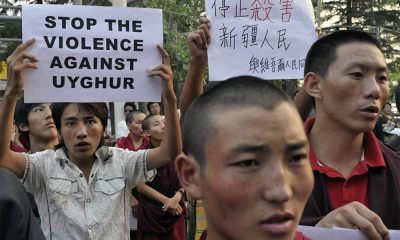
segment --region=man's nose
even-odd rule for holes
[[[293,193],[291,188],[290,181],[288,174],[288,170],[286,168],[283,163],[278,163],[272,171],[268,171],[269,177],[266,177],[264,181],[265,187],[264,191],[263,196],[266,201],[273,202],[281,204],[287,201],[292,197]]]

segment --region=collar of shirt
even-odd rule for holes
[[[385,167],[385,163],[384,160],[383,155],[379,147],[378,141],[372,131],[371,131],[364,134],[363,145],[363,155],[359,164],[354,168],[352,173],[350,177],[353,175],[360,175],[365,173],[368,171],[368,167]],[[320,162],[317,158],[312,148],[311,147],[309,153],[311,165],[313,171],[318,171],[327,175],[330,177],[338,177],[335,171],[329,167]],[[305,130],[308,140],[309,138],[309,134],[315,121],[315,117],[314,117],[307,120],[304,125]]]
[[[100,159],[100,160],[105,162],[110,159],[113,155],[113,153],[109,147],[107,146],[101,146],[95,153],[96,159]],[[64,148],[61,148],[56,150],[56,156],[55,160],[62,166],[65,164],[70,164],[70,161],[66,155]]]

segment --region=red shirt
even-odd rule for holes
[[[136,151],[144,149],[148,149],[150,142],[149,138],[145,137],[144,136],[143,141],[141,145],[137,148],[135,148],[129,136],[131,135],[128,135],[128,136],[117,139],[116,144],[117,147],[127,149],[132,151]]]
[[[363,152],[364,158],[354,167],[347,179],[339,172],[318,160],[313,150],[310,147],[310,159],[312,170],[317,171],[324,175],[325,175],[326,186],[331,205],[335,209],[340,207],[353,201],[358,201],[368,207],[369,203],[368,198],[368,168],[385,167],[385,164],[383,156],[379,148],[378,142],[374,134],[371,131],[364,134],[363,145]],[[310,119],[305,122],[305,130],[308,138],[309,137],[309,133],[315,121],[315,117]]]

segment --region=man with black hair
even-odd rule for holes
[[[377,140],[372,131],[378,118],[382,105],[388,100],[388,69],[379,43],[375,38],[364,32],[351,30],[345,30],[332,33],[321,38],[313,44],[306,57],[303,93],[299,95],[307,98],[307,94],[314,99],[316,112],[315,117],[308,120],[305,124],[306,132],[310,142],[310,159],[315,179],[315,184],[313,192],[305,208],[301,224],[329,227],[333,226],[359,229],[372,239],[387,239],[389,235],[387,228],[399,229],[400,204],[400,164],[399,157],[389,148]]]
[[[224,81],[207,90],[192,103],[185,115],[183,122],[183,153],[176,158],[176,167],[181,184],[194,199],[203,199],[207,222],[207,235],[203,234],[203,239],[278,239],[282,240],[307,239],[300,233],[295,231],[305,205],[313,186],[313,178],[308,157],[308,143],[298,112],[288,97],[269,82],[251,76],[241,76]]]
[[[150,76],[158,76],[162,78],[162,93],[166,111],[170,111],[165,138],[160,147],[152,149],[135,152],[104,146],[102,142],[108,119],[108,111],[105,103],[58,103],[53,106],[53,119],[61,139],[56,151],[48,150],[31,154],[17,153],[9,150],[9,141],[12,130],[12,119],[17,98],[23,90],[25,78],[24,73],[26,69],[33,69],[37,68],[38,59],[26,50],[36,41],[32,38],[19,46],[8,59],[9,71],[6,89],[0,107],[0,166],[10,169],[23,181],[25,186],[34,193],[38,203],[40,214],[42,218],[41,227],[47,239],[129,239],[129,232],[128,219],[130,209],[128,201],[131,190],[137,183],[150,179],[152,172],[148,171],[165,165],[181,151],[181,146],[179,122],[176,113],[176,97],[173,90],[172,75],[169,56],[161,46],[158,47],[164,63],[150,71]]]
[[[15,111],[14,116],[15,123],[18,128],[20,135],[20,141],[24,146],[27,151],[33,153],[44,150],[49,149],[53,149],[58,143],[58,135],[52,116],[52,103],[24,103],[24,97],[22,96],[17,102]]]

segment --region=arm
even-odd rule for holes
[[[143,183],[138,184],[137,187],[138,192],[144,195],[149,198],[159,202],[163,204],[162,210],[171,212],[174,215],[178,215],[182,214],[183,211],[179,203],[181,196],[180,192],[175,193],[175,195],[171,198],[169,198],[151,187],[142,182]]]
[[[177,100],[173,88],[173,75],[170,63],[170,59],[168,53],[161,46],[157,46],[162,56],[163,64],[157,67],[150,72],[150,76],[158,76],[162,78],[162,91],[165,120],[165,131],[163,139],[160,146],[156,148],[148,150],[147,159],[147,165],[148,169],[158,168],[165,165],[179,154],[180,154],[182,148],[181,135],[176,105]]]
[[[334,227],[353,228],[357,228],[365,234],[371,239],[389,239],[389,234],[388,230],[378,215],[366,207],[362,204],[358,202],[352,202],[334,210],[320,220],[316,225],[318,227],[323,227],[330,228]]]
[[[23,154],[14,152],[9,149],[13,126],[13,117],[18,96],[22,93],[25,81],[24,73],[25,69],[33,68],[37,68],[36,62],[38,61],[35,57],[26,51],[34,42],[36,40],[31,39],[17,47],[15,51],[7,58],[8,68],[8,76],[6,89],[0,107],[0,166],[7,168],[14,172],[18,177],[22,177],[26,164],[26,160]]]
[[[200,21],[201,25],[198,29],[188,34],[188,45],[191,55],[191,60],[190,58],[188,73],[185,80],[181,95],[180,108],[182,114],[186,111],[195,98],[202,94],[203,88],[203,76],[206,68],[207,62],[207,48],[210,41],[210,36],[209,32],[210,24],[207,18],[201,18]]]

